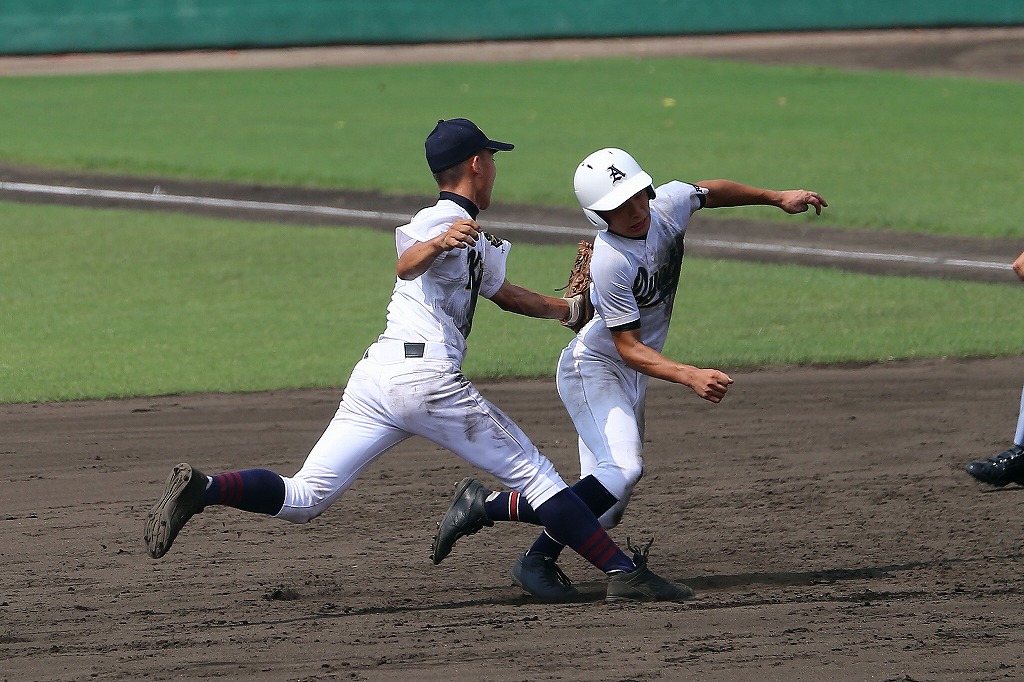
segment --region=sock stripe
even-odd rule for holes
[[[612,560],[616,555],[618,549],[614,543],[609,542],[595,559],[594,564],[604,569],[608,562]]]
[[[594,563],[593,557],[602,549],[601,545],[605,544],[610,538],[603,530],[599,529],[592,534],[592,536],[582,543],[577,551],[586,559]]]
[[[240,472],[229,472],[217,477],[222,484],[220,497],[222,504],[230,506],[237,505],[240,501],[243,494],[244,482]]]
[[[233,488],[233,495],[232,504],[239,504],[242,500],[245,492],[246,480],[241,472],[232,472]]]
[[[520,493],[512,491],[509,496],[509,520],[515,522],[519,521],[519,507]]]
[[[619,550],[617,546],[607,533],[602,530],[599,530],[580,546],[579,552],[585,559],[597,567],[603,570],[607,570],[608,565],[618,556]]]
[[[225,473],[216,477],[220,485],[219,501],[223,504],[230,505],[232,500],[236,495],[233,489],[234,485],[230,473]]]
[[[590,552],[593,557],[598,560],[602,557],[606,557],[609,551],[614,548],[614,545],[609,537],[606,535],[599,544],[596,545]]]

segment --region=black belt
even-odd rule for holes
[[[406,358],[420,358],[424,357],[425,349],[425,343],[414,343],[406,342],[404,345],[404,354]]]

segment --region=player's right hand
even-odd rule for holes
[[[442,249],[447,252],[457,248],[463,249],[476,244],[476,239],[480,232],[480,227],[474,220],[468,219],[459,219],[453,223],[442,237],[441,244]]]

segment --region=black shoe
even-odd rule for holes
[[[485,526],[493,526],[493,522],[487,517],[484,505],[486,499],[491,492],[475,479],[465,478],[457,486],[450,506],[440,523],[433,544],[431,558],[434,565],[438,565],[451,551],[456,541],[460,538],[475,533]]]
[[[145,524],[144,537],[149,555],[154,559],[162,557],[170,548],[179,531],[192,516],[203,511],[205,504],[205,492],[209,479],[201,472],[192,468],[188,463],[181,463],[174,468],[167,481],[161,498],[149,513]]]
[[[971,476],[980,481],[988,484],[1001,487],[1011,483],[1024,484],[1024,447],[1014,444],[1007,450],[986,460],[970,462],[965,469]]]
[[[514,583],[532,596],[545,601],[559,602],[572,600],[578,598],[579,594],[569,578],[562,571],[558,566],[554,558],[539,554],[532,554],[528,553],[519,557],[513,566],[511,574]]]
[[[634,571],[616,573],[610,576],[607,588],[606,601],[684,601],[696,598],[695,592],[686,585],[676,585],[658,576],[647,568],[647,554],[653,541],[649,542],[643,550],[631,546],[627,539],[627,547],[634,552],[633,560],[636,567]]]

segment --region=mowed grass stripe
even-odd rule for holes
[[[498,193],[502,200],[572,206],[571,174],[582,156],[605,145],[630,149],[657,180],[726,177],[768,187],[809,187],[822,191],[832,206],[819,223],[965,235],[1024,236],[1024,195],[1018,190],[1024,180],[1024,84],[800,67],[772,67],[685,58],[617,59],[501,64],[444,64],[251,71],[0,78],[0,116],[6,125],[0,149],[3,162],[113,172],[381,190],[389,193],[428,194],[434,191],[422,155],[422,141],[435,119],[464,115],[477,120],[488,134],[517,143],[516,152],[499,155]],[[744,216],[785,219],[769,209],[752,209]]]
[[[370,230],[299,227],[198,218],[161,213],[0,203],[0,384],[0,403],[221,391],[234,392],[284,388],[342,386],[362,351],[384,329],[386,305],[394,282],[394,244],[391,235]],[[859,275],[826,269],[761,265],[687,258],[666,354],[685,362],[728,370],[742,366],[952,356],[1019,354],[1024,324],[1012,315],[1024,291],[1011,286]],[[558,352],[571,337],[559,324],[509,315],[482,301],[464,368],[470,377],[552,376]],[[515,244],[507,271],[512,281],[552,294],[563,282],[574,248]]]

